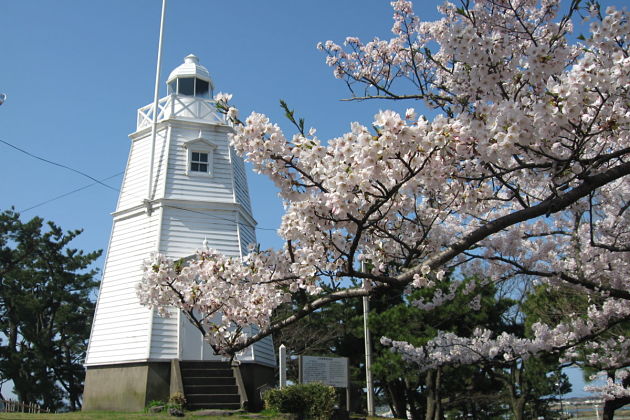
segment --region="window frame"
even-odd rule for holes
[[[193,149],[191,149],[191,155],[189,172],[198,172],[205,173],[209,172],[209,153],[206,151],[196,151]],[[198,169],[195,169],[194,165],[198,165]],[[205,170],[200,169],[205,165]]]
[[[214,151],[218,148],[215,144],[209,140],[204,138],[200,136],[200,137],[191,140],[184,143],[183,146],[186,150],[186,167],[185,174],[190,177],[214,177]],[[192,170],[192,163],[199,163],[197,164],[207,163],[207,171],[196,171]],[[207,162],[197,161],[193,160],[193,153],[198,153],[207,154]]]
[[[200,78],[196,76],[184,76],[180,77],[177,77],[169,82],[167,84],[167,94],[174,94],[191,97],[196,97],[204,99],[209,99],[212,97],[213,91],[212,92],[213,87],[211,82]],[[192,85],[193,95],[181,93],[181,89],[180,82],[183,79],[192,79]],[[198,89],[198,82],[202,82],[206,84],[207,89],[204,93],[200,93]]]

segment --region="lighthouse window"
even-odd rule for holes
[[[218,147],[209,140],[203,138],[200,131],[200,137],[186,142],[182,146],[187,149],[186,156],[186,175],[191,176],[213,177],[213,160],[214,150]]]
[[[206,98],[210,97],[209,96],[209,83],[206,81],[200,79],[196,79],[196,96]]]
[[[178,80],[179,84],[178,89],[178,93],[183,95],[194,96],[194,84],[195,78],[179,78]]]
[[[208,157],[208,153],[198,152],[191,152],[190,168],[191,172],[199,172],[208,173],[208,164],[209,160]]]
[[[168,88],[168,94],[173,94],[177,93],[177,80],[175,80],[167,84]]]

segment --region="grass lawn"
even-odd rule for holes
[[[62,420],[77,420],[81,419],[90,420],[108,420],[137,419],[156,420],[169,419],[173,420],[179,418],[170,416],[166,413],[154,414],[150,414],[142,412],[113,412],[96,411],[92,412],[79,412],[55,414],[38,414],[16,413],[0,413],[0,420],[9,419]],[[279,416],[275,416],[256,414],[258,415],[239,414],[228,416],[201,416],[195,415],[195,412],[186,412],[186,417],[179,417],[182,419],[233,420],[241,420],[257,418],[267,420],[285,420],[287,417]]]
[[[166,413],[154,414],[150,414],[143,412],[115,412],[95,411],[93,412],[80,412],[53,414],[1,413],[0,411],[0,420],[11,419],[60,420],[77,420],[81,419],[90,420],[114,420],[133,419],[158,420],[169,419],[173,420],[179,418],[170,416]],[[186,412],[186,416],[180,419],[215,420],[286,420],[288,417],[281,415],[272,415],[263,413],[249,414],[238,414],[227,416],[217,416],[195,415],[195,412]],[[367,420],[381,420],[377,417],[368,417]]]

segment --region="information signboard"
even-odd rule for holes
[[[299,362],[300,382],[307,383],[318,382],[335,387],[342,388],[348,388],[348,359],[344,357],[330,357],[308,356],[300,356]]]

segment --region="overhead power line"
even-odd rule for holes
[[[103,182],[81,171],[60,163],[55,162],[36,155],[10,143],[0,139],[0,143],[1,142],[29,156],[44,162],[66,169],[81,175],[98,183],[112,190],[119,192],[119,190],[106,184]]]
[[[10,143],[0,139],[1,142],[31,157],[39,160],[74,172],[94,181],[94,183],[81,187],[47,200],[22,210],[20,211],[23,212],[28,211],[48,203],[65,197],[72,194],[90,187],[97,184],[104,186],[120,194],[121,190],[104,183],[104,181],[114,178],[124,173],[123,171],[100,180],[93,177],[79,170],[60,163],[49,160],[36,155]],[[165,205],[168,207],[199,214],[203,214],[207,217],[225,221],[235,224],[240,224],[244,226],[249,226],[242,222],[237,222],[233,220],[204,212],[171,205]],[[276,228],[259,227],[255,226],[254,228],[258,230],[273,231],[277,231]]]
[[[208,214],[208,212],[204,212],[196,210],[189,209],[169,204],[166,204],[163,206],[184,211],[186,211],[203,215],[207,217],[222,220],[229,222],[233,225],[239,224],[245,226],[252,227],[242,222],[236,222],[235,220],[215,215]],[[277,231],[277,229],[271,228],[267,228],[254,226],[255,229],[260,230],[273,231]]]
[[[95,182],[84,186],[65,193],[39,203],[25,209],[20,210],[19,212],[22,213],[33,209],[65,197],[80,191],[84,190],[100,183]],[[124,174],[124,171],[99,180],[101,181],[106,181],[121,175]]]

